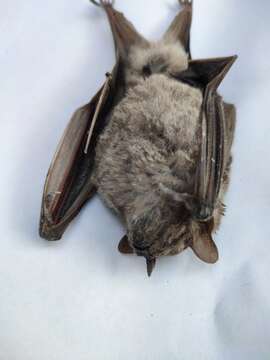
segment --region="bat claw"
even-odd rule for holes
[[[115,2],[115,0],[102,0],[96,1],[98,0],[88,0],[96,6],[101,7],[113,6]]]
[[[193,1],[194,0],[179,0],[180,5],[183,5],[181,6],[186,5],[192,5]]]

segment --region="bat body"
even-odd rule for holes
[[[115,108],[109,116],[108,125],[100,136],[96,149],[96,161],[94,175],[94,183],[107,205],[117,211],[125,221],[130,239],[130,244],[136,248],[148,248],[149,256],[155,257],[179,252],[187,245],[190,239],[188,219],[179,215],[187,199],[182,199],[180,194],[192,194],[196,172],[196,166],[200,152],[200,111],[202,103],[202,93],[198,90],[162,74],[155,74],[144,80],[139,80],[135,86],[129,89],[125,97]]]
[[[46,181],[43,200],[40,235],[51,240],[60,238],[64,230],[86,200],[97,190],[107,206],[113,209],[124,220],[128,234],[120,241],[119,250],[123,253],[135,253],[146,258],[148,275],[151,274],[157,258],[163,255],[175,255],[190,246],[201,260],[212,263],[218,260],[218,250],[212,239],[212,233],[218,228],[224,209],[223,198],[228,186],[231,160],[231,151],[235,122],[235,108],[223,102],[216,90],[234,61],[236,57],[191,61],[190,46],[190,29],[192,14],[192,2],[181,1],[184,7],[161,40],[157,42],[149,42],[141,36],[122,14],[114,9],[111,2],[100,1],[92,3],[102,6],[108,15],[116,46],[117,64],[101,90],[89,104],[75,113],[57,152]],[[77,141],[66,158],[67,152],[75,133]]]

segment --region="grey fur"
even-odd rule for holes
[[[149,45],[149,49],[132,48],[128,57],[125,76],[127,87],[127,94],[108,116],[108,124],[100,138],[97,145],[94,175],[94,182],[106,204],[117,212],[124,220],[128,230],[128,238],[130,244],[138,254],[153,258],[163,255],[171,255],[179,253],[187,247],[192,240],[192,220],[187,211],[189,202],[186,198],[192,198],[196,168],[200,151],[200,115],[203,97],[200,90],[173,79],[169,74],[187,69],[187,57],[180,43],[170,44],[162,43]],[[144,78],[143,68],[150,64],[152,75]],[[162,69],[162,73],[153,73],[153,69]],[[216,216],[221,212],[217,209]]]
[[[202,119],[203,97],[203,90],[175,79],[173,75],[182,73],[189,68],[189,39],[185,32],[189,29],[192,7],[186,6],[185,11],[176,18],[160,42],[150,43],[137,33],[134,37],[129,34],[132,44],[124,43],[117,35],[117,30],[113,31],[120,50],[124,69],[125,94],[107,117],[107,124],[97,143],[93,181],[105,203],[122,217],[127,228],[129,246],[138,254],[146,257],[149,266],[151,260],[163,255],[175,255],[190,246],[202,260],[212,263],[218,260],[218,252],[210,234],[217,229],[224,211],[223,198],[228,186],[231,160],[231,146],[233,138],[235,116],[226,114],[227,121],[233,123],[228,127],[226,156],[224,176],[221,180],[219,196],[212,218],[207,224],[201,224],[191,216],[197,211],[198,201],[194,194],[198,165],[201,160]],[[106,9],[113,29],[115,24],[108,7]],[[224,111],[233,111],[233,107],[222,103],[220,107],[225,106]],[[185,50],[181,41],[186,37]]]

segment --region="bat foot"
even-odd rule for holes
[[[106,7],[111,6],[112,8],[113,4],[114,6],[115,0],[98,0],[100,1],[94,0],[88,0],[96,6],[101,7]]]
[[[193,1],[194,0],[179,0],[180,5],[184,6],[187,5],[192,5]]]

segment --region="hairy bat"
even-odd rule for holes
[[[212,264],[218,260],[218,251],[211,234],[218,228],[224,209],[223,200],[229,181],[231,153],[235,124],[235,109],[233,105],[225,104],[216,90],[237,57],[197,60],[192,60],[190,50],[190,32],[192,17],[192,2],[181,0],[183,8],[160,41],[152,42],[146,40],[122,14],[115,10],[111,1],[90,1],[106,10],[114,38],[117,62],[112,74],[107,74],[107,79],[103,87],[90,103],[76,112],[69,125],[57,151],[46,180],[42,208],[40,234],[49,240],[59,239],[67,226],[85,202],[97,191],[108,207],[112,208],[123,220],[127,229],[127,234],[118,245],[121,253],[135,253],[146,258],[148,275],[150,276],[157,258],[164,255],[175,255],[190,247],[201,260]]]

